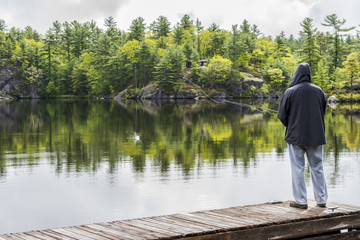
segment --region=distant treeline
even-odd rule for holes
[[[199,19],[194,20],[188,15],[184,15],[178,23],[172,25],[165,16],[160,16],[148,26],[142,17],[133,20],[128,30],[119,29],[114,18],[110,17],[104,20],[104,29],[100,28],[95,21],[81,23],[77,21],[60,23],[56,20],[43,36],[29,26],[22,30],[15,27],[8,29],[5,22],[0,19],[0,66],[13,66],[19,69],[20,76],[26,80],[24,84],[37,85],[41,96],[77,95],[82,96],[111,96],[128,87],[140,89],[153,81],[164,87],[173,87],[183,80],[185,64],[191,62],[190,76],[193,82],[210,89],[228,87],[242,81],[243,77],[240,72],[247,72],[263,78],[265,82],[261,89],[252,89],[266,95],[276,92],[280,93],[289,85],[293,71],[299,62],[308,62],[312,67],[313,82],[331,94],[352,93],[359,75],[359,61],[360,41],[359,30],[355,36],[348,31],[356,28],[345,26],[346,21],[333,14],[325,17],[322,23],[329,31],[323,32],[318,31],[311,18],[305,18],[300,24],[302,28],[297,39],[291,34],[288,38],[283,31],[275,37],[264,36],[256,25],[244,20],[240,25],[234,24],[230,31],[222,29],[214,23],[206,30]],[[200,68],[200,60],[206,60],[205,66]],[[15,96],[21,93],[13,92]]]

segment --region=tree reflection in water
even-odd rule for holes
[[[0,177],[6,176],[6,166],[37,165],[40,158],[46,157],[55,168],[57,173],[66,172],[96,172],[102,164],[108,164],[110,174],[118,169],[121,162],[131,161],[135,172],[143,172],[146,167],[153,166],[165,175],[172,165],[181,169],[184,176],[188,175],[195,169],[201,169],[205,164],[220,167],[222,163],[232,162],[234,166],[241,165],[245,170],[251,165],[256,165],[257,155],[276,151],[279,157],[284,155],[287,147],[283,139],[285,129],[275,115],[254,109],[226,104],[215,104],[209,101],[137,101],[129,100],[121,102],[112,101],[80,100],[24,100],[20,101],[0,101]],[[350,106],[340,105],[329,109],[325,119],[326,125],[327,144],[325,148],[325,161],[331,161],[331,181],[335,181],[339,176],[338,165],[344,152],[359,152],[360,120],[356,105]],[[263,102],[259,101],[253,104],[267,108],[277,109],[277,103],[269,101]]]

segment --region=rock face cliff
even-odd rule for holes
[[[8,97],[31,98],[39,98],[38,89],[38,83],[31,83],[27,80],[25,76],[21,76],[19,69],[10,65],[4,65],[0,67],[0,97]]]
[[[251,92],[251,88],[253,85],[256,89],[260,89],[264,82],[261,78],[254,77],[254,76],[248,73],[240,73],[244,76],[244,80],[241,83],[233,85],[230,91],[225,89],[211,90],[203,88],[197,85],[192,83],[190,79],[186,80],[176,88],[173,92],[169,92],[165,93],[163,89],[156,83],[152,83],[140,90],[136,92],[134,88],[128,88],[122,91],[117,95],[113,98],[116,100],[131,98],[144,99],[191,99],[211,97],[212,98],[224,98],[249,97],[253,96]],[[258,95],[260,96],[255,97],[262,97],[262,95]]]

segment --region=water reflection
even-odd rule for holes
[[[227,104],[218,105],[208,101],[159,102],[68,100],[37,100],[33,101],[0,101],[0,233],[24,231],[115,220],[210,209],[291,199],[291,179],[287,148],[283,138],[285,130],[274,114],[260,112],[255,109]],[[360,117],[357,105],[349,106],[339,105],[328,109],[325,120],[327,139],[324,166],[331,201],[360,205],[360,193],[357,188],[360,183],[359,132]],[[277,102],[258,102],[253,103],[266,108],[277,109]],[[309,188],[309,198],[312,197],[309,171],[307,171],[307,184]]]
[[[110,173],[114,172],[122,161],[131,161],[134,171],[142,173],[148,162],[165,174],[173,163],[180,168],[185,176],[192,170],[206,164],[217,166],[224,162],[232,161],[233,166],[241,165],[246,169],[252,161],[256,163],[258,154],[276,152],[279,157],[284,155],[287,147],[283,139],[284,128],[274,114],[260,112],[255,109],[227,104],[217,104],[207,101],[155,102],[126,100],[122,102],[86,100],[38,100],[24,101],[5,101],[0,103],[0,177],[6,176],[6,166],[37,165],[39,159],[45,156],[56,169],[56,173],[67,172],[96,172],[102,164],[108,164]],[[340,154],[344,152],[359,152],[360,120],[357,105],[349,106],[339,105],[329,108],[326,118],[327,145],[325,147],[325,159],[333,159],[332,179],[336,182]],[[254,104],[261,107],[277,109],[277,102],[254,102]]]
[[[97,171],[101,162],[108,162],[112,173],[119,162],[131,160],[135,171],[143,171],[147,160],[160,167],[161,172],[167,172],[172,161],[181,168],[186,175],[194,167],[197,159],[201,162],[208,162],[215,165],[222,161],[232,159],[235,165],[241,163],[246,167],[251,160],[255,160],[257,152],[267,152],[274,148],[281,154],[285,146],[282,140],[283,129],[278,121],[273,117],[254,110],[228,105],[216,105],[206,101],[158,102],[146,101],[142,102],[128,101],[123,102],[79,100],[66,100],[56,101],[35,100],[31,101],[0,102],[0,167],[1,177],[6,174],[5,166],[29,165],[36,164],[39,154],[47,154],[52,165],[56,166],[57,172],[68,171]]]

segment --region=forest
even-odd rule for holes
[[[0,19],[0,68],[15,68],[22,81],[19,87],[10,93],[13,97],[24,96],[23,92],[31,86],[36,88],[40,97],[59,97],[70,96],[93,97],[113,97],[124,89],[130,88],[136,94],[149,84],[154,83],[170,92],[184,86],[184,79],[190,79],[192,83],[202,87],[208,91],[219,90],[230,91],[244,80],[243,73],[249,73],[264,80],[261,88],[251,88],[252,95],[264,96],[280,95],[290,84],[292,75],[298,63],[307,62],[311,66],[313,83],[319,86],[329,95],[335,95],[338,99],[346,101],[360,101],[360,87],[359,72],[360,31],[354,26],[346,26],[346,20],[332,14],[325,17],[321,23],[328,31],[324,32],[318,31],[312,18],[306,18],[300,23],[301,29],[298,37],[286,36],[284,30],[276,36],[264,36],[256,24],[252,24],[245,20],[240,24],[232,25],[231,30],[221,29],[215,22],[206,30],[200,20],[195,20],[186,14],[174,25],[164,16],[160,16],[149,25],[145,24],[145,19],[141,17],[134,19],[127,30],[119,29],[114,18],[110,16],[104,20],[104,27],[100,27],[95,21],[81,23],[77,21],[63,22],[55,21],[43,35],[28,25],[23,30],[15,27],[8,28],[5,21]]]

